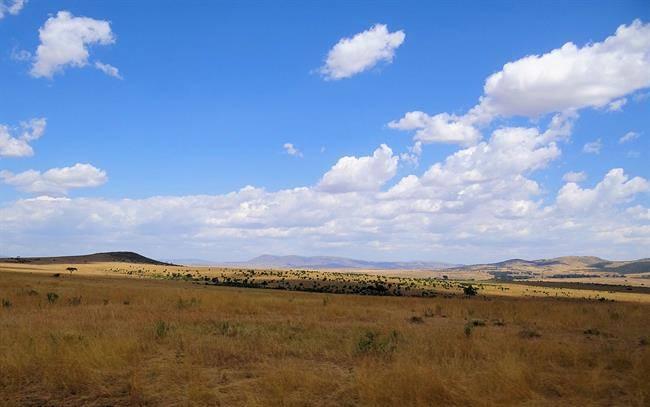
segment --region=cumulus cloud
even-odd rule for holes
[[[299,157],[303,157],[303,154],[291,143],[284,143],[283,147],[288,155]]]
[[[53,168],[44,172],[34,170],[30,170],[16,174],[5,170],[0,172],[0,178],[5,184],[13,186],[22,191],[37,194],[42,194],[65,195],[71,189],[92,187],[96,187],[104,184],[107,180],[107,176],[105,172],[89,164],[76,163],[73,167]]]
[[[66,66],[83,67],[88,65],[89,51],[89,45],[108,45],[116,41],[108,21],[94,19],[86,17],[77,17],[66,11],[59,11],[54,17],[50,17],[39,30],[40,44],[36,50],[34,62],[30,74],[35,77],[45,77],[50,78],[54,75],[63,71]]]
[[[119,79],[123,79],[123,78],[120,74],[118,68],[115,67],[109,64],[106,64],[99,61],[95,61],[95,66],[97,69],[110,76]]]
[[[600,138],[594,141],[590,142],[589,142],[584,145],[582,150],[584,153],[591,154],[600,154],[602,147],[602,142]]]
[[[570,42],[545,54],[528,56],[505,64],[501,70],[489,76],[485,81],[483,94],[479,99],[479,103],[462,116],[442,113],[431,116],[418,111],[406,113],[401,120],[389,123],[389,127],[404,130],[416,130],[415,138],[426,142],[455,142],[466,145],[476,142],[481,136],[476,127],[490,123],[497,117],[523,116],[530,118],[537,118],[550,113],[573,112],[586,107],[620,109],[626,102],[625,96],[650,86],[650,25],[637,20],[629,25],[621,25],[614,34],[601,42],[591,43],[581,47]]]
[[[471,145],[476,143],[481,137],[480,132],[472,125],[464,121],[463,118],[445,113],[438,114],[434,116],[430,116],[423,112],[419,111],[407,112],[404,117],[397,121],[392,121],[387,125],[391,128],[401,130],[416,130],[414,140],[426,143],[431,143],[435,142],[465,145]]]
[[[128,247],[160,256],[169,255],[170,249],[222,258],[243,257],[259,254],[260,249],[282,252],[334,252],[357,257],[368,257],[380,252],[403,256],[427,255],[458,261],[475,261],[513,256],[538,257],[560,253],[597,253],[603,256],[640,255],[650,241],[648,209],[638,204],[630,207],[618,206],[631,201],[637,193],[647,190],[647,181],[637,178],[630,179],[618,170],[612,170],[596,188],[596,197],[582,197],[588,190],[564,190],[559,194],[558,203],[545,206],[534,197],[539,193],[521,173],[506,180],[464,179],[452,187],[454,194],[433,184],[418,190],[416,195],[400,194],[391,197],[381,190],[342,194],[325,191],[317,186],[270,191],[249,186],[227,194],[192,196],[161,196],[142,199],[60,198],[41,197],[21,200],[0,206],[0,226],[9,251],[36,254],[35,249],[44,245],[58,251],[72,251]],[[416,175],[408,175],[399,183],[403,185],[421,182]],[[591,205],[600,210],[589,211],[579,210]],[[456,164],[443,164],[448,172]],[[602,198],[608,202],[608,206],[598,206]],[[517,168],[530,168],[520,163]]]
[[[562,47],[541,55],[533,55],[505,64],[502,70],[490,76],[485,82],[484,95],[479,106],[481,110],[491,115],[536,117],[548,113],[588,107],[602,107],[630,93],[650,86],[650,24],[645,24],[636,19],[631,25],[620,25],[613,35],[600,42],[591,43],[580,47],[571,42],[566,43]]]
[[[0,0],[0,20],[3,19],[6,14],[17,15],[22,10],[24,6],[27,2],[27,0]]]
[[[579,171],[581,172],[569,172],[565,173],[562,179],[566,182],[575,183],[579,183],[587,179],[587,174],[583,171]]]
[[[45,118],[35,118],[25,122],[21,122],[17,128],[11,128],[6,125],[0,124],[0,157],[21,157],[32,156],[34,152],[29,142],[39,139],[44,134],[47,122]]]
[[[350,77],[373,67],[380,62],[391,63],[395,54],[395,50],[404,42],[405,36],[404,31],[389,32],[387,26],[383,24],[377,24],[369,29],[357,34],[350,38],[342,38],[329,52],[324,65],[320,68],[320,72],[326,79],[337,80]]]
[[[650,182],[641,177],[635,177],[631,179],[625,174],[623,168],[616,168],[609,171],[602,180],[592,189],[586,188],[582,188],[575,183],[571,182],[564,185],[558,193],[557,200],[558,206],[563,209],[574,210],[589,210],[598,207],[609,207],[613,205],[631,200],[637,194],[650,191]]]
[[[359,157],[359,158],[351,156],[342,157],[328,172],[324,174],[318,185],[320,190],[331,192],[347,192],[377,190],[389,180],[395,176],[397,169],[399,157],[393,155],[392,151],[387,145],[383,144],[375,150],[372,156]]]
[[[533,257],[579,252],[613,256],[637,254],[650,243],[650,224],[644,218],[648,208],[633,202],[637,195],[648,190],[648,181],[640,177],[630,178],[620,169],[611,170],[594,188],[582,188],[574,183],[567,183],[548,205],[542,198],[545,191],[530,175],[546,167],[561,155],[556,142],[565,138],[570,130],[566,117],[557,117],[547,129],[512,127],[497,128],[487,140],[460,150],[428,168],[422,175],[405,175],[393,186],[385,187],[396,175],[399,160],[388,146],[382,145],[369,156],[341,158],[315,185],[274,191],[249,186],[227,194],[194,196],[162,196],[143,199],[55,198],[43,197],[19,200],[0,207],[0,227],[11,251],[25,254],[49,242],[51,248],[61,251],[111,249],[127,246],[154,254],[168,255],[172,247],[187,253],[222,258],[259,254],[260,247],[276,252],[329,252],[365,258],[380,253],[419,257],[424,253],[447,260],[468,262],[513,256]],[[91,166],[80,164],[66,169],[15,174],[3,172],[1,177],[6,182],[28,192],[60,195],[73,187],[96,186],[106,181],[105,174]],[[59,237],[53,241],[47,237],[53,233]]]
[[[621,144],[632,141],[638,139],[640,135],[638,132],[631,131],[629,132],[628,132],[619,139],[619,143]]]

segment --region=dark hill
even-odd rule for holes
[[[89,263],[112,262],[118,262],[157,265],[173,265],[171,264],[158,261],[141,255],[137,253],[124,251],[126,252],[108,252],[85,255],[71,256],[43,257],[22,257],[0,258],[0,263],[17,263],[40,264],[78,264]]]

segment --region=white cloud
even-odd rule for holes
[[[478,109],[490,115],[536,117],[548,113],[588,107],[602,107],[630,93],[650,86],[650,24],[645,24],[636,19],[632,24],[620,26],[613,35],[601,42],[591,43],[581,47],[569,42],[559,48],[542,55],[533,55],[505,64],[502,70],[490,76],[486,81],[484,88],[484,94]]]
[[[55,74],[61,72],[66,66],[83,67],[88,64],[89,53],[88,46],[97,44],[106,45],[114,43],[115,39],[108,21],[98,20],[86,17],[77,17],[66,11],[59,11],[55,17],[50,17],[39,30],[40,44],[36,51],[35,60],[30,73],[35,77],[45,77],[50,78]]]
[[[583,147],[582,151],[585,153],[590,154],[600,154],[602,147],[602,142],[600,138],[596,140],[595,141],[586,143]]]
[[[4,18],[5,14],[16,15],[19,13],[27,2],[27,0],[0,0],[0,19]]]
[[[397,121],[391,121],[388,125],[390,128],[402,130],[417,130],[413,139],[426,143],[431,143],[435,142],[465,145],[465,146],[475,144],[481,137],[480,132],[472,125],[463,121],[463,119],[456,116],[443,113],[432,116],[420,111],[407,112],[404,117]]]
[[[97,69],[110,76],[119,79],[123,79],[123,78],[120,74],[118,68],[115,67],[109,64],[106,64],[99,61],[95,61],[95,66]]]
[[[613,257],[644,256],[643,249],[650,244],[650,224],[644,218],[648,208],[632,203],[638,194],[648,190],[648,181],[638,177],[631,179],[619,169],[612,170],[594,189],[583,189],[571,183],[565,185],[551,204],[545,205],[541,198],[545,190],[529,176],[547,166],[561,154],[555,142],[565,136],[558,121],[548,129],[510,127],[495,130],[489,140],[456,152],[419,175],[407,175],[386,190],[386,183],[395,176],[399,161],[388,146],[382,145],[371,156],[342,158],[313,186],[271,191],[249,186],[227,194],[194,196],[162,196],[143,199],[45,198],[24,199],[0,206],[0,224],[7,252],[38,255],[37,248],[48,247],[56,251],[93,251],[127,247],[154,255],[167,256],[174,251],[219,259],[241,258],[259,254],[260,250],[275,252],[330,253],[358,257],[427,257],[468,262],[510,257],[540,257],[563,254],[587,253]],[[28,172],[16,175],[4,173],[3,178],[18,187],[38,193],[60,193],[67,188],[98,185],[106,179],[94,169],[72,177],[69,171]]]
[[[25,157],[33,155],[33,149],[29,143],[43,136],[46,126],[46,118],[35,118],[25,122],[21,122],[19,128],[11,128],[8,126],[0,124],[0,157]],[[19,133],[17,136],[15,133]]]
[[[636,132],[632,131],[628,132],[619,139],[619,143],[621,144],[635,140],[639,138],[640,134]]]
[[[575,183],[570,182],[564,185],[558,193],[557,200],[558,206],[563,209],[574,210],[589,210],[597,207],[604,208],[628,201],[636,195],[650,190],[650,182],[641,177],[635,177],[631,179],[625,174],[623,168],[616,168],[609,171],[602,180],[592,189],[586,188],[582,188]]]
[[[570,113],[588,107],[617,109],[624,106],[625,96],[650,86],[650,25],[636,19],[632,24],[620,26],[613,35],[601,42],[592,43],[579,47],[570,42],[545,54],[528,56],[505,64],[501,70],[488,77],[485,82],[483,95],[479,99],[479,103],[462,116],[442,113],[431,116],[418,111],[406,113],[401,120],[389,123],[390,127],[405,130],[417,130],[415,138],[427,142],[453,142],[469,146],[481,137],[475,126],[488,124],[498,117],[522,116],[536,118],[553,112]]]
[[[385,24],[377,24],[369,29],[355,35],[351,38],[342,38],[329,52],[324,66],[320,67],[320,73],[327,79],[336,80],[350,77],[373,67],[380,62],[391,63],[394,57],[395,51],[404,41],[405,35],[404,31],[389,32]]]
[[[568,182],[575,183],[579,183],[585,180],[586,180],[587,176],[586,172],[582,171],[578,172],[569,172],[565,173],[562,179],[563,181]]]
[[[284,147],[286,153],[292,156],[301,157],[303,157],[303,154],[291,143],[286,143],[283,145],[283,149]]]
[[[383,143],[380,147],[375,150],[372,156],[358,157],[349,156],[340,158],[336,164],[326,173],[323,176],[318,185],[319,190],[336,193],[341,192],[347,192],[377,190],[389,180],[395,176],[399,157],[393,155],[392,150]]]
[[[78,163],[71,167],[55,168],[46,171],[42,173],[40,171],[30,170],[16,174],[8,171],[0,171],[0,178],[4,183],[15,187],[21,191],[38,194],[44,194],[65,195],[69,189],[92,187],[96,187],[104,184],[107,180],[106,173],[89,164],[84,164]]]

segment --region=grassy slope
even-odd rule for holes
[[[650,305],[643,303],[512,297],[444,298],[374,297],[204,286],[178,281],[127,278],[122,275],[64,275],[56,279],[47,274],[3,271],[0,280],[0,297],[12,303],[0,311],[0,405],[130,405],[134,404],[293,405],[495,405],[649,405],[650,391],[647,381],[650,371]],[[45,297],[48,292],[58,293],[59,299],[51,305]],[[485,321],[486,326],[473,326],[472,320]]]

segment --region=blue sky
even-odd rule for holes
[[[606,103],[589,99],[538,107],[532,101],[545,99],[543,85],[532,85],[528,93],[498,103],[518,103],[536,111],[523,116],[511,107],[497,106],[488,119],[467,118],[483,94],[486,78],[528,55],[545,55],[571,41],[579,50],[614,36],[618,27],[640,21],[632,34],[644,41],[650,12],[645,0],[604,3],[560,2],[290,2],[106,2],[30,0],[16,13],[5,12],[0,24],[0,122],[18,139],[23,121],[46,118],[44,134],[29,142],[34,154],[0,156],[4,182],[0,188],[0,255],[58,254],[117,249],[140,250],[155,256],[236,260],[264,252],[341,255],[385,259],[429,259],[463,262],[498,260],[505,256],[540,257],[567,254],[592,254],[621,258],[648,256],[648,161],[650,130],[648,64],[629,74],[624,66],[605,66],[609,57],[596,58],[586,85],[568,74],[569,83],[549,86],[551,93],[592,94],[592,89],[609,88]],[[489,141],[493,130],[526,127],[546,131],[553,115],[572,110],[571,131],[552,142],[557,149],[533,167],[518,167],[521,176],[537,185],[529,195],[520,196],[521,185],[512,184],[499,195],[477,194],[470,203],[462,198],[487,185],[486,181],[431,187],[390,199],[391,211],[384,195],[408,175],[420,177],[435,164],[464,149]],[[109,24],[111,42],[83,44],[89,53],[80,66],[63,63],[49,75],[34,75],[40,30],[61,11]],[[386,36],[401,32],[405,38],[384,57],[344,79],[328,79],[321,69],[339,41],[373,30],[377,23],[386,26]],[[445,112],[480,132],[480,139],[453,143],[427,138],[419,155],[404,156],[417,140],[419,128],[395,125],[407,112],[422,111],[430,117]],[[93,178],[85,184],[57,179],[47,187],[18,176],[26,171],[73,167],[76,163],[89,164],[77,176]],[[585,172],[577,193],[589,202],[568,212],[559,196],[567,172]],[[623,193],[590,192],[616,167],[624,170]],[[364,167],[362,157],[370,157],[383,143],[392,150],[389,158],[381,157],[386,177]],[[285,202],[282,191],[305,186],[316,195],[303,206]],[[650,61],[649,49],[629,51],[625,44],[610,52],[617,58],[635,57],[642,65]],[[269,195],[250,198],[226,198],[249,184]],[[533,207],[525,217],[505,218],[500,210],[509,206]],[[492,191],[511,178],[510,170],[499,171],[490,179]],[[341,199],[369,213],[368,219],[357,214],[350,220]],[[97,61],[118,68],[121,80],[94,68]],[[160,213],[160,218],[141,221],[130,219],[141,212]],[[600,145],[598,154],[583,151],[586,144]],[[291,143],[301,153],[288,155],[284,143]],[[466,208],[449,212],[436,208],[454,205]],[[337,167],[343,156],[359,159]],[[557,225],[552,233],[536,229],[551,224]],[[622,144],[619,139],[629,132],[637,134]],[[259,212],[234,213],[253,205]],[[570,57],[551,64],[571,66]],[[610,102],[626,100],[616,112]],[[617,75],[600,77],[597,73],[611,70]],[[497,163],[506,155],[484,157]],[[152,197],[164,197],[165,203],[151,203]],[[174,200],[181,200],[179,213],[174,212]],[[66,37],[54,45],[66,48]],[[490,225],[476,226],[489,217]],[[346,179],[357,176],[353,187]],[[3,0],[5,8],[16,1]]]

